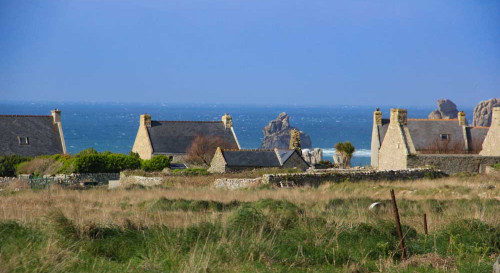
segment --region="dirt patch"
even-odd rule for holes
[[[428,253],[429,254],[417,255],[413,256],[407,259],[400,264],[400,268],[406,268],[410,266],[418,267],[421,266],[432,267],[436,269],[447,270],[455,270],[455,266],[452,259],[448,257],[444,258],[436,254]]]

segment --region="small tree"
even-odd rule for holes
[[[218,137],[207,137],[199,135],[193,140],[192,145],[188,148],[187,152],[187,161],[196,164],[202,165],[209,166],[217,148],[218,147],[225,148],[229,146],[222,138]]]
[[[348,141],[345,142],[340,142],[335,144],[336,154],[337,152],[340,157],[339,164],[343,165],[343,167],[349,167],[351,166],[350,161],[352,157],[355,150],[355,147]]]

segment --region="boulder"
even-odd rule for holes
[[[493,107],[500,107],[500,98],[492,98],[492,99],[484,101],[479,102],[475,108],[474,107],[473,120],[473,126],[482,126],[489,127],[491,124],[491,120]]]
[[[446,99],[441,99],[437,101],[438,109],[435,110],[430,113],[428,117],[430,119],[456,119],[458,116],[458,110],[456,104],[451,101],[452,100]]]
[[[312,150],[308,149],[306,149],[302,150],[302,156],[307,163],[311,165],[319,164],[319,162],[323,161],[323,153],[322,149],[316,148]]]
[[[264,137],[260,149],[268,149],[281,148],[288,149],[290,142],[290,131],[297,128],[291,126],[289,121],[290,117],[285,113],[283,111],[278,117],[263,128]],[[300,137],[301,147],[306,149],[308,148],[312,148],[311,138],[304,132],[300,131]]]

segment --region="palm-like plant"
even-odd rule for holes
[[[347,141],[342,143],[343,142],[336,143],[334,147],[335,147],[336,151],[340,153],[344,159],[343,161],[343,165],[346,167],[350,167],[350,161],[352,157],[355,150],[355,147],[348,141]]]

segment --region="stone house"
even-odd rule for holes
[[[407,109],[391,109],[390,119],[382,119],[382,113],[378,109],[374,112],[371,149],[371,166],[380,170],[395,170],[428,166],[436,167],[450,174],[458,172],[480,172],[487,166],[500,162],[500,108],[494,108],[491,127],[476,127],[466,125],[465,112],[459,112],[457,119],[407,119]]]
[[[66,147],[62,128],[61,117],[61,111],[57,109],[51,111],[51,115],[0,115],[0,155],[13,155],[32,156],[62,154],[66,154]]]
[[[233,128],[232,117],[227,114],[223,115],[221,121],[167,121],[151,120],[151,115],[145,114],[140,116],[140,123],[132,151],[138,153],[141,159],[150,159],[156,155],[164,155],[171,156],[174,162],[183,162],[186,158],[186,152],[192,144],[197,135],[209,138],[217,138],[223,141],[228,148],[235,149],[241,149]]]
[[[296,168],[304,171],[310,167],[309,166],[296,149],[280,149],[276,148],[273,150],[265,150],[261,149],[251,150],[230,150],[218,148],[211,162],[211,167],[207,170],[212,173],[222,173],[231,172],[261,168],[283,168],[281,169]]]

